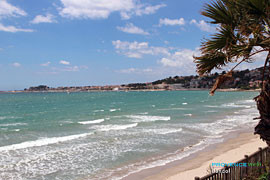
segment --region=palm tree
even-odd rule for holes
[[[259,134],[261,139],[263,139],[270,147],[270,67],[270,0],[216,0],[205,5],[201,13],[203,15],[211,19],[210,23],[217,25],[217,33],[213,34],[210,38],[203,41],[201,45],[201,56],[197,57],[194,57],[197,68],[197,72],[201,75],[205,75],[211,73],[212,70],[216,69],[220,69],[231,63],[237,64],[232,69],[225,74],[218,77],[213,87],[210,92],[212,96],[216,89],[227,80],[232,78],[232,72],[238,65],[245,62],[250,63],[256,61],[254,55],[265,52],[267,53],[264,68],[262,75],[262,86],[260,95],[255,98],[260,115],[257,119],[261,120],[255,128],[255,134]],[[266,68],[269,68],[268,73],[266,73]]]

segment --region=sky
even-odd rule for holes
[[[47,85],[51,87],[68,86],[109,85],[142,82],[149,82],[171,76],[196,75],[196,66],[193,61],[193,57],[200,54],[199,48],[202,41],[215,32],[216,27],[208,23],[209,19],[200,15],[203,5],[211,0],[92,0],[0,0],[0,90],[17,90],[39,85]],[[260,61],[256,64],[244,64],[241,68],[252,68],[263,63]]]

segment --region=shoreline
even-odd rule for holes
[[[191,88],[187,89],[177,89],[173,90],[159,89],[151,89],[133,90],[127,90],[129,91],[121,90],[116,90],[118,91],[112,90],[99,90],[81,91],[74,91],[63,90],[56,91],[58,90],[44,91],[25,91],[21,90],[9,91],[0,91],[0,94],[11,93],[11,94],[14,93],[14,94],[17,93],[69,93],[86,92],[146,92],[171,91],[209,91],[212,89],[194,88]],[[230,88],[232,89],[217,89],[216,92],[260,92],[261,89],[243,90],[245,89],[236,89]]]
[[[140,179],[149,180],[177,180],[181,179],[190,180],[194,180],[194,176],[202,177],[207,175],[207,170],[209,169],[209,165],[213,162],[228,163],[232,163],[244,158],[244,155],[249,155],[257,151],[259,147],[266,147],[266,143],[259,139],[259,135],[253,135],[253,131],[249,130],[239,130],[241,131],[236,131],[226,136],[223,142],[209,145],[209,146],[189,156],[182,159],[171,162],[165,165],[155,167],[143,170],[139,172],[128,175],[122,180],[142,180]]]

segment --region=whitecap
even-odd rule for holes
[[[135,124],[120,125],[103,125],[95,126],[91,127],[99,131],[103,131],[118,130],[124,130],[130,128],[136,127],[138,124],[139,123],[133,123]]]
[[[72,140],[85,137],[94,134],[92,133],[82,133],[84,134],[80,134],[67,136],[60,137],[44,138],[32,141],[28,141],[17,144],[7,145],[9,146],[4,146],[0,147],[0,151],[6,151],[22,149],[34,147],[44,146],[52,144],[54,144],[58,143]]]
[[[100,123],[104,121],[104,119],[96,119],[98,120],[86,121],[82,121],[77,123],[85,125],[90,124],[96,124]]]
[[[17,119],[22,117],[10,116],[0,116],[0,120],[11,119]]]
[[[189,103],[184,102],[186,103],[182,103],[182,105],[187,105]]]
[[[184,114],[184,116],[188,116],[191,117],[193,115],[191,114]]]
[[[162,129],[148,129],[144,131],[147,133],[151,133],[163,135],[175,133],[180,132],[184,129],[181,128],[177,129],[167,129],[169,128],[165,129],[166,128]]]
[[[169,116],[153,116],[137,115],[128,115],[127,117],[133,120],[131,121],[134,122],[146,122],[161,121],[167,121],[171,120],[171,117]]]
[[[242,108],[240,107],[247,108],[251,108],[251,106],[250,105],[246,105],[233,103],[229,103],[221,105],[223,107],[231,107]]]
[[[28,124],[26,123],[11,123],[7,124],[0,124],[0,126],[4,127],[13,126],[23,126]]]
[[[100,110],[95,110],[92,112],[104,112],[104,110],[102,109]]]
[[[150,114],[147,112],[143,112],[145,113],[138,113],[144,115]]]
[[[217,108],[221,107],[220,106],[216,105],[204,105],[204,107]]]
[[[120,111],[122,109],[119,108],[117,109],[110,109],[110,112]]]

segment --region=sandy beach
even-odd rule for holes
[[[251,132],[243,132],[236,134],[232,135],[225,140],[224,142],[207,148],[185,159],[181,160],[162,166],[142,171],[138,173],[129,176],[124,179],[130,179],[135,180],[135,179],[158,180],[183,180],[181,179],[189,180],[193,180],[195,176],[202,177],[208,174],[209,167],[211,163],[232,163],[244,158],[244,155],[249,155],[257,151],[259,147],[266,147],[265,142],[261,141],[257,135],[255,135]]]

